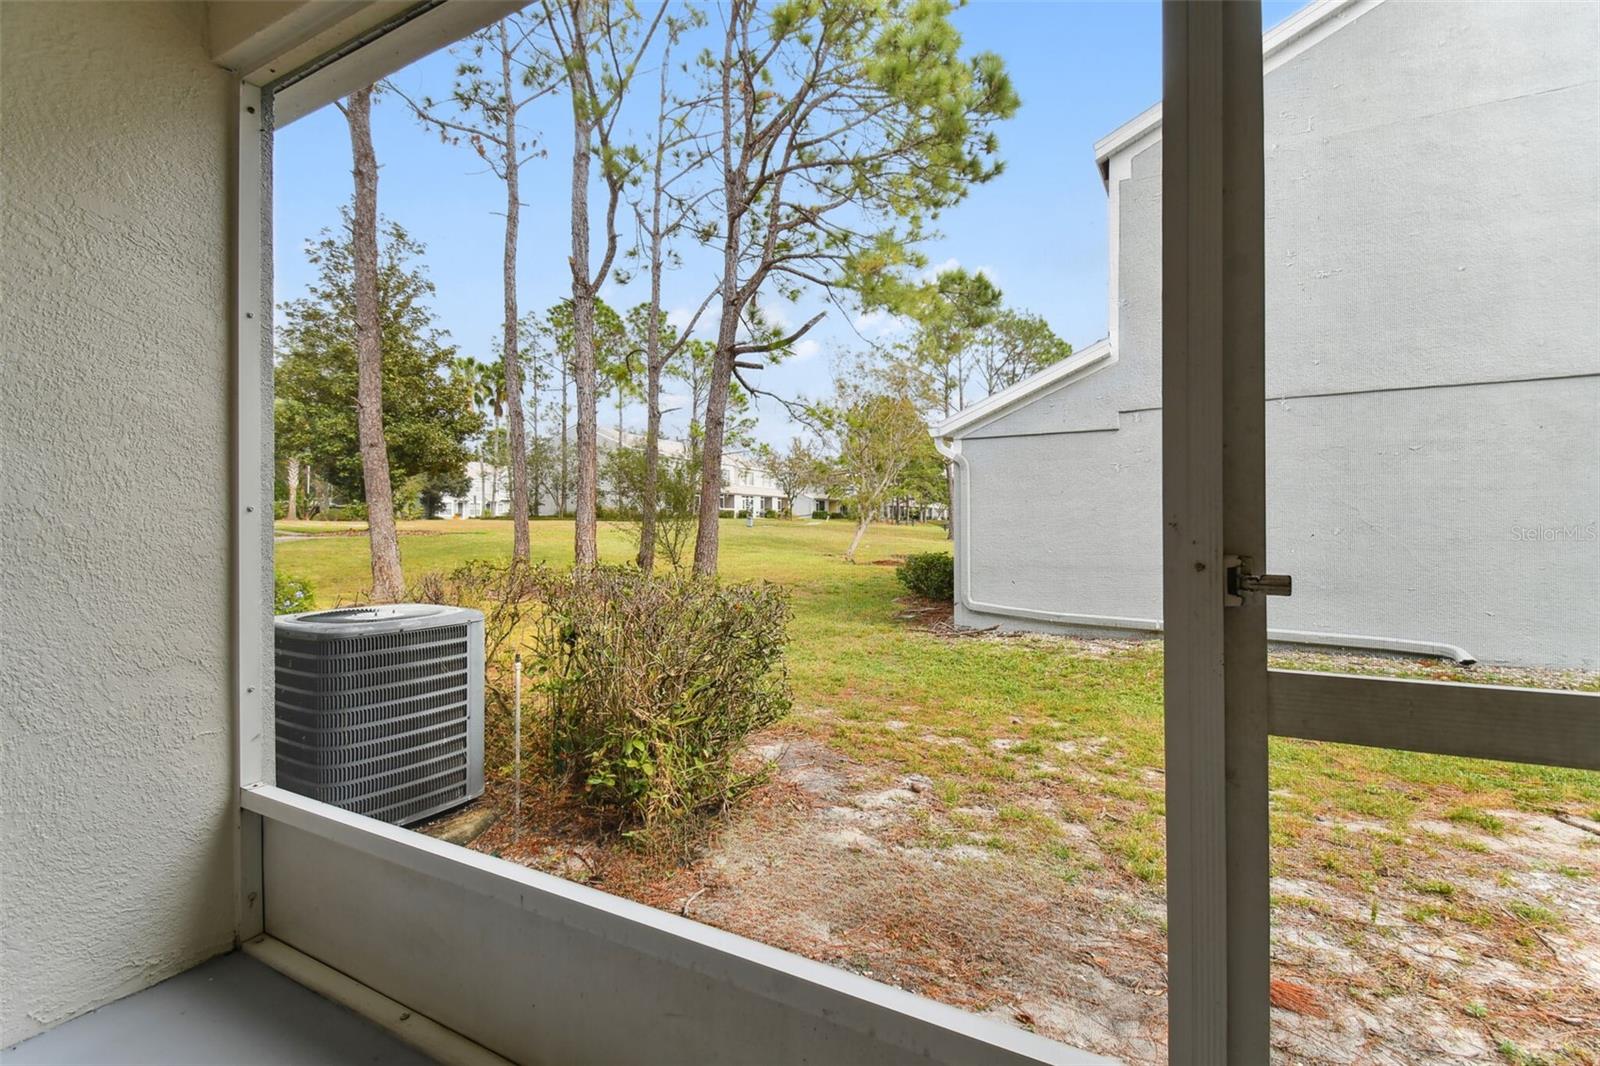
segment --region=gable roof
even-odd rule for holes
[[[1088,347],[958,412],[930,428],[931,435],[937,439],[949,439],[961,436],[1004,415],[1040,395],[1068,385],[1117,361],[1108,339],[1101,339]]]
[[[1317,0],[1274,27],[1263,35],[1263,73],[1269,73],[1377,6],[1383,0]],[[1162,105],[1158,103],[1096,141],[1094,148],[1095,157],[1103,182],[1109,182],[1109,159],[1159,130],[1162,120]]]

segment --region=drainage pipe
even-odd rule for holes
[[[964,526],[969,519],[969,497],[970,465],[962,451],[960,438],[934,438],[937,451],[957,467],[956,489],[959,501],[954,518],[962,528],[956,530],[957,599],[965,608],[979,613],[1051,622],[1058,625],[1155,633],[1163,631],[1163,621],[1155,619],[1089,615],[1049,611],[976,601],[970,597],[969,542]],[[1462,666],[1474,665],[1478,658],[1464,648],[1449,643],[1380,636],[1277,629],[1268,628],[1268,640],[1274,642],[1373,650],[1448,659]]]

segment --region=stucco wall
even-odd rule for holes
[[[0,422],[3,444],[0,573],[6,608],[0,668],[4,750],[0,750],[0,1045],[10,1043],[227,949],[232,944],[234,851],[229,616],[229,166],[230,80],[206,58],[203,8],[196,4],[68,4],[0,3],[0,104],[3,108],[4,288]]]
[[[1487,661],[1600,667],[1600,156],[1599,9],[1591,5],[1387,4],[1368,12],[1265,77],[1269,566],[1295,575],[1295,596],[1269,606],[1272,627],[1456,643]],[[1161,142],[1111,163],[1117,190],[1116,364],[974,430],[962,441],[970,514],[957,517],[964,622],[1047,626],[1050,612],[1159,619],[1160,227]]]

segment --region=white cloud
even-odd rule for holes
[[[688,327],[695,314],[695,307],[679,306],[667,310],[666,317],[668,325],[674,330],[681,333]],[[713,337],[715,328],[715,308],[709,305],[695,323],[692,335],[704,339]]]
[[[792,359],[794,361],[803,361],[811,358],[820,353],[822,345],[817,341],[808,337],[803,338],[794,345]]]
[[[853,324],[856,331],[866,338],[882,338],[900,335],[908,331],[911,325],[910,320],[881,309],[873,309],[857,315]]]
[[[925,282],[934,280],[943,272],[960,268],[962,265],[956,257],[949,257],[941,263],[930,265],[920,276],[920,280]],[[971,269],[972,273],[984,276],[998,286],[999,280],[995,268],[990,265],[981,265]]]
[[[787,334],[794,330],[795,324],[787,313],[783,302],[777,301],[766,301],[759,305],[762,316],[769,326]]]

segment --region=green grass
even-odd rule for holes
[[[1001,812],[985,830],[997,841],[1057,866],[1081,863],[1020,799],[1047,780],[1060,817],[1090,826],[1100,852],[1135,882],[1158,886],[1164,874],[1161,652],[1158,642],[1130,644],[1090,653],[1056,639],[945,639],[903,621],[893,566],[872,564],[892,557],[949,547],[938,527],[872,526],[854,566],[841,560],[851,532],[849,523],[761,520],[752,528],[732,519],[721,524],[721,574],[726,580],[773,580],[790,588],[795,614],[789,660],[796,709],[791,723],[887,776],[926,773],[945,806],[981,805]],[[1270,742],[1274,862],[1372,886],[1390,876],[1428,881],[1406,864],[1429,861],[1425,849],[1413,857],[1400,831],[1419,817],[1446,818],[1493,834],[1505,829],[1490,809],[1600,809],[1600,774],[1276,739]],[[370,584],[366,541],[359,524],[297,523],[279,531],[345,533],[278,542],[279,571],[312,581],[320,607],[356,601]],[[477,558],[508,558],[512,531],[508,521],[402,522],[401,556],[409,579]],[[572,523],[545,520],[530,525],[534,557],[558,566],[571,564]],[[599,538],[603,562],[626,562],[633,552],[624,531],[603,522]],[[1335,836],[1338,822],[1378,823],[1376,832]],[[1451,841],[1424,842],[1471,855]],[[1438,887],[1422,889],[1436,900],[1448,899]]]

